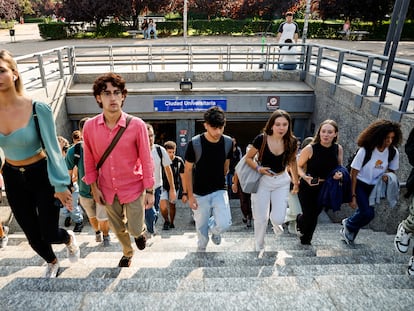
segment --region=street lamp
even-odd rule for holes
[[[187,9],[188,11],[187,4],[187,0],[184,0],[183,18],[183,35],[185,44],[187,44]]]

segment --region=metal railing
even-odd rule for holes
[[[67,46],[34,54],[27,55],[16,58],[27,90],[42,88],[46,89],[49,81],[63,80],[67,77],[77,73],[100,73],[110,71],[125,73],[130,72],[180,72],[189,71],[202,72],[225,71],[277,71],[281,54],[280,45],[270,43],[264,44],[253,43],[247,44],[147,44],[91,45]],[[315,77],[327,77],[335,85],[351,85],[357,88],[358,95],[365,96],[377,96],[384,87],[385,69],[389,58],[379,55],[374,55],[356,51],[315,44],[296,44],[298,69]],[[385,100],[392,103],[400,113],[413,112],[414,62],[402,59],[395,59],[386,92],[387,96]]]

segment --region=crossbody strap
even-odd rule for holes
[[[126,123],[125,127],[121,127],[114,138],[113,139],[111,143],[105,151],[97,165],[96,167],[98,171],[108,156],[112,151],[124,132],[128,126],[132,118],[132,116],[128,115],[126,119]]]
[[[35,125],[36,130],[38,134],[41,144],[43,150],[46,152],[45,145],[41,135],[40,129],[39,122],[36,110],[36,102],[34,102],[33,105],[33,117]]]
[[[263,155],[264,150],[267,140],[267,135],[265,132],[263,135],[263,139],[260,150],[259,149],[258,163],[261,163]]]

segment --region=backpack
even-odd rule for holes
[[[346,168],[350,174],[351,172],[351,165],[355,157],[359,150],[359,147],[349,158],[346,167]],[[361,168],[367,164],[371,158],[373,150],[366,150],[366,151]],[[388,161],[389,164],[394,158],[396,154],[396,150],[395,147],[391,146],[391,148],[389,148]]]
[[[198,162],[201,157],[202,153],[201,137],[201,133],[192,138],[192,143],[195,154],[195,164]],[[226,135],[223,135],[225,148],[224,149],[224,153],[226,158],[228,153],[229,153],[233,146],[233,142],[232,138]]]
[[[79,161],[81,156],[81,142],[79,142],[74,145],[74,165],[77,166],[78,166]]]

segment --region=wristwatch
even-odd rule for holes
[[[147,194],[154,194],[154,190],[152,189],[147,189],[145,190]]]

